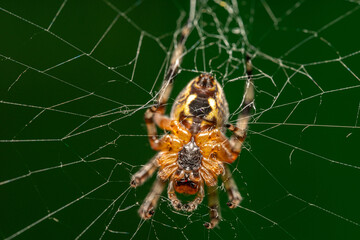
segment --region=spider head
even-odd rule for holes
[[[174,187],[176,192],[183,194],[185,194],[192,195],[197,193],[199,189],[200,181],[199,175],[197,178],[196,176],[196,171],[194,175],[194,172],[188,172],[180,171],[182,172],[175,177],[175,182]]]
[[[216,86],[215,80],[212,74],[204,73],[205,74],[200,74],[200,75],[195,81],[195,87],[196,87],[203,90],[215,90],[215,84]]]

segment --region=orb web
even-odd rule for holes
[[[357,187],[360,177],[360,166],[358,158],[360,97],[359,41],[360,35],[355,32],[360,18],[359,1],[312,1],[306,0],[281,2],[268,0],[252,1],[198,1],[192,10],[188,1],[92,1],[85,4],[79,1],[65,0],[52,2],[27,1],[17,4],[10,1],[0,1],[0,85],[0,153],[0,237],[4,239],[36,238],[83,239],[93,238],[106,239],[166,239],[171,236],[181,239],[318,239],[356,239],[360,234],[359,202],[360,198]],[[240,111],[246,77],[244,66],[244,53],[249,52],[253,56],[255,92],[255,108],[249,125],[248,136],[240,156],[231,166],[235,180],[245,200],[237,209],[229,209],[226,205],[226,193],[220,182],[219,189],[222,217],[218,228],[207,230],[202,226],[209,216],[206,198],[194,213],[176,212],[164,193],[153,218],[145,222],[138,217],[137,210],[150,188],[154,178],[135,189],[130,188],[129,182],[132,175],[155,154],[150,148],[143,119],[144,111],[153,104],[165,75],[171,54],[182,27],[192,11],[194,15],[194,27],[187,42],[183,60],[168,106],[170,108],[177,94],[192,78],[203,72],[212,72],[224,88],[231,112],[229,121],[234,124]]]

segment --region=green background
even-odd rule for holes
[[[236,112],[242,99],[244,84],[243,50],[247,49],[254,57],[255,106],[246,143],[240,157],[231,167],[240,190],[245,199],[239,208],[228,210],[226,193],[219,188],[223,222],[213,230],[206,230],[202,225],[209,217],[205,199],[196,212],[189,214],[174,212],[164,193],[153,220],[142,222],[136,212],[150,188],[153,178],[140,188],[129,189],[129,179],[154,153],[149,146],[143,116],[160,86],[176,34],[186,20],[189,9],[188,1],[165,1],[155,0],[133,1],[40,1],[20,1],[0,0],[0,238],[33,239],[244,239],[360,239],[360,160],[359,153],[360,133],[358,125],[360,96],[359,86],[360,66],[359,1],[238,1],[239,13],[230,17],[230,23],[226,25],[229,14],[215,2],[199,3],[197,9],[198,28],[193,31],[185,46],[190,50],[185,57],[171,97],[170,104],[187,82],[205,69],[213,72],[224,87],[231,113]],[[249,42],[245,44],[234,19],[241,15]],[[218,31],[222,31],[230,45],[223,44]],[[235,123],[237,114],[232,114],[229,121]],[[199,30],[202,30],[204,42],[200,41]],[[213,16],[220,21],[217,28]]]

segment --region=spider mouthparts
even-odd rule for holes
[[[148,214],[149,212],[149,215],[153,216],[155,212],[154,211],[152,208],[151,210],[149,210]]]
[[[135,188],[136,187],[138,186],[139,182],[140,181],[136,178],[135,178],[131,180],[130,183],[131,187]]]
[[[233,205],[233,203],[229,201],[228,203],[227,201],[227,206],[229,206],[231,208]]]
[[[205,222],[204,225],[207,229],[210,229],[211,228],[211,224],[209,222]]]

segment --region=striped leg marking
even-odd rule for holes
[[[174,187],[174,181],[169,181],[168,189],[167,191],[169,200],[170,198],[171,203],[174,208],[174,209],[178,211],[182,209],[183,206],[180,200],[177,198]]]
[[[218,225],[219,222],[221,218],[220,210],[219,206],[219,202],[217,190],[217,186],[212,186],[214,187],[208,187],[208,205],[210,210],[209,212],[210,218],[210,222],[206,222],[204,225],[207,229],[211,229]]]
[[[164,116],[165,112],[165,108],[171,93],[173,87],[173,83],[176,76],[179,70],[180,65],[182,61],[185,43],[190,33],[192,25],[190,20],[183,28],[178,42],[171,57],[170,66],[167,73],[162,85],[158,98],[155,105],[148,109],[145,113],[145,120],[148,132],[149,140],[152,146],[157,144],[154,143],[160,138],[158,138],[156,125],[165,130],[169,130],[171,121],[168,117]]]
[[[141,218],[146,219],[144,220],[151,218],[154,214],[154,210],[156,207],[159,199],[163,191],[166,184],[166,183],[157,178],[153,185],[151,190],[148,194],[141,206],[138,212]]]
[[[196,210],[198,205],[202,202],[205,194],[204,191],[204,184],[202,183],[200,183],[200,187],[198,192],[194,200],[188,203],[183,206],[183,210],[189,212]]]
[[[151,177],[156,170],[158,166],[157,165],[157,160],[158,154],[156,154],[152,159],[139,170],[133,175],[130,183],[131,185],[131,187],[135,187],[140,186],[148,179]]]
[[[227,204],[230,208],[234,208],[238,206],[242,200],[242,197],[234,180],[232,176],[231,171],[228,166],[225,166],[225,173],[226,174],[222,175],[222,180],[223,182],[228,195],[229,200],[227,203]]]
[[[252,65],[250,56],[247,53],[246,58],[246,66],[247,80],[245,88],[245,93],[244,100],[241,107],[241,111],[238,117],[237,122],[235,127],[231,124],[224,125],[234,134],[231,136],[230,143],[232,152],[239,154],[241,150],[243,143],[245,139],[251,110],[254,104],[254,87],[252,77]]]

